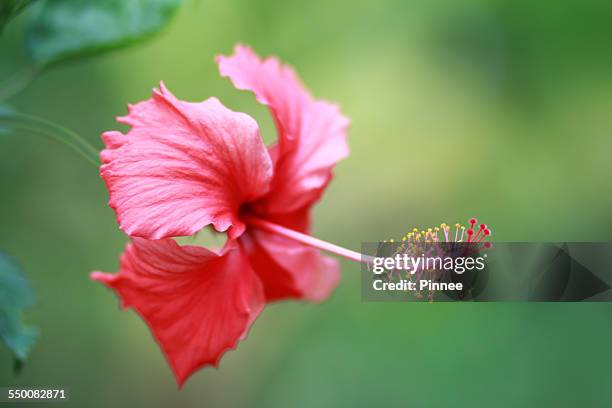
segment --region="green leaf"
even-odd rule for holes
[[[0,0],[0,34],[8,23],[8,22],[14,18],[29,5],[33,3],[36,0]]]
[[[144,40],[156,33],[165,26],[183,1],[180,0],[43,0],[27,30],[26,37],[27,48],[34,61],[40,66],[44,66],[68,59],[89,55],[93,55],[130,45]]]
[[[32,306],[34,302],[34,297],[33,292],[20,269],[13,260],[4,253],[0,252],[0,337],[13,353],[16,359],[16,368],[20,367],[23,362],[26,358],[31,347],[38,336],[38,329],[23,324],[21,317],[24,309]]]

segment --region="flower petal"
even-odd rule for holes
[[[349,120],[341,114],[337,106],[328,102],[315,100],[302,85],[292,68],[279,62],[276,58],[272,57],[262,60],[247,47],[238,45],[232,57],[221,56],[217,57],[221,75],[229,77],[237,88],[252,91],[259,102],[269,107],[276,124],[279,135],[278,147],[272,147],[271,154],[275,159],[275,175],[270,193],[261,204],[270,213],[290,212],[317,201],[327,184],[331,180],[333,166],[348,155],[346,136]]]
[[[109,205],[115,210],[121,229],[130,235],[152,239],[192,235],[211,223],[217,231],[227,231],[231,239],[239,236],[246,228],[237,216],[241,205],[263,195],[269,190],[272,173],[272,161],[259,134],[257,123],[248,115],[231,111],[214,98],[198,103],[179,102],[162,84],[149,100],[130,106],[128,115],[117,120],[133,127],[126,135],[116,132],[107,132],[102,136],[107,148],[101,152],[102,165],[100,172],[110,192]]]
[[[124,308],[133,307],[146,322],[155,338],[160,345],[175,375],[179,386],[196,370],[206,365],[217,366],[222,355],[227,351],[236,347],[239,340],[244,339],[251,325],[264,307],[264,294],[260,280],[253,271],[240,247],[232,240],[220,254],[195,246],[180,246],[172,239],[153,241],[134,238],[133,243],[128,245],[121,259],[121,268],[118,274],[93,273],[91,278],[105,284],[117,293]]]
[[[267,302],[286,299],[299,299],[319,302],[327,298],[339,282],[339,264],[337,260],[322,255],[320,251],[297,242],[260,230],[251,230],[239,239],[248,254],[251,265],[263,283]]]

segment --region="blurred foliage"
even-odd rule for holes
[[[0,252],[0,336],[6,345],[14,354],[18,368],[24,362],[32,345],[38,336],[38,330],[32,327],[26,326],[21,321],[23,309],[31,307],[34,302],[34,297],[33,292],[19,268],[6,254]]]
[[[336,177],[314,214],[314,235],[357,250],[362,242],[400,237],[413,227],[466,221],[471,215],[487,220],[497,241],[612,241],[611,136],[612,82],[608,48],[612,3],[574,0],[556,2],[454,0],[357,2],[346,0],[315,0],[298,4],[284,1],[187,1],[165,34],[143,45],[49,69],[9,102],[18,108],[63,124],[101,148],[100,132],[120,128],[113,118],[126,112],[126,104],[146,99],[160,79],[182,100],[200,100],[216,95],[229,107],[256,117],[266,141],[274,140],[274,125],[266,111],[247,93],[234,90],[226,79],[220,78],[212,56],[230,52],[236,41],[250,44],[259,54],[276,54],[294,66],[315,95],[337,102],[352,120],[350,138],[351,156],[337,168]],[[612,312],[609,304],[376,304],[360,302],[359,266],[342,261],[343,282],[330,300],[318,305],[285,303],[268,307],[238,350],[225,355],[219,370],[199,371],[179,393],[167,365],[142,321],[133,313],[119,313],[115,297],[87,278],[90,270],[115,271],[126,239],[117,227],[104,185],[90,165],[53,141],[14,135],[0,138],[0,246],[21,260],[41,303],[31,314],[45,334],[20,378],[0,371],[1,385],[57,384],[71,388],[69,405],[95,407],[219,406],[282,407],[401,405],[430,406],[570,406],[611,405],[609,345],[612,341]],[[26,62],[21,50],[27,14],[10,23],[0,44],[0,74],[4,79]]]
[[[161,30],[180,7],[182,0],[142,0],[138,1],[104,0],[92,1],[86,0],[4,0],[0,5],[0,34],[6,24],[33,2],[37,3],[29,17],[28,27],[26,31],[27,49],[30,56],[37,65],[44,66],[69,59],[102,53],[106,51],[125,47],[144,40]]]
[[[37,64],[44,65],[76,57],[98,54],[104,51],[120,48],[144,40],[164,27],[181,4],[183,0],[146,0],[136,1],[114,0],[42,0],[39,8],[27,31],[27,43],[29,52]]]
[[[3,0],[0,4],[0,34],[4,29],[4,28],[9,22],[29,5],[33,3],[36,0]]]
[[[95,2],[76,0],[65,0],[48,1],[42,0],[36,13],[27,30],[28,49],[34,61],[42,66],[70,58],[80,57],[122,47],[142,40],[161,29],[181,4],[182,0],[150,0],[135,2],[128,2],[111,0]],[[34,295],[17,266],[0,252],[0,336],[15,355],[17,363],[16,367],[20,368],[38,334],[38,330],[21,325],[20,316],[23,308],[31,306]],[[0,118],[19,119],[25,128],[0,123],[0,134],[29,132],[50,135],[79,151],[95,165],[98,161],[97,152],[74,133],[53,123],[33,117],[19,114],[4,106],[0,106]],[[0,33],[8,22],[32,2],[7,0],[0,5]],[[24,76],[13,77],[4,88],[11,88],[15,82],[30,79],[30,68],[23,68]],[[22,87],[20,82],[14,91],[19,91]],[[12,89],[3,98],[13,94]]]
[[[557,95],[559,84],[578,86],[583,82],[594,82],[608,78],[612,69],[612,42],[604,39],[612,37],[612,8],[605,2],[598,0],[587,1],[543,2],[534,3],[523,1],[487,1],[480,3],[478,7],[467,7],[458,9],[456,14],[448,17],[447,22],[435,28],[437,48],[457,63],[474,70],[489,82],[492,88],[500,90],[515,106],[523,111],[538,114]]]

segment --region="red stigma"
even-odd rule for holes
[[[481,243],[484,244],[485,239],[491,234],[491,230],[487,228],[487,224],[483,223],[479,224],[479,229],[475,231],[474,228],[477,223],[477,218],[470,218],[469,220],[470,228],[466,231],[467,237],[467,242],[473,242],[477,244]]]

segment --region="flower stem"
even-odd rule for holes
[[[37,77],[40,72],[40,69],[36,67],[28,67],[18,72],[2,82],[0,86],[0,101],[4,101],[21,92]]]
[[[0,125],[4,125],[10,130],[20,130],[35,133],[54,138],[60,141],[73,149],[83,156],[90,163],[97,167],[99,166],[98,152],[93,146],[79,135],[72,131],[54,123],[43,119],[10,111],[1,110],[0,113]]]
[[[337,255],[357,262],[366,263],[371,263],[371,257],[349,249],[344,248],[297,231],[285,227],[265,220],[253,217],[246,217],[245,220],[248,224],[293,240]]]

